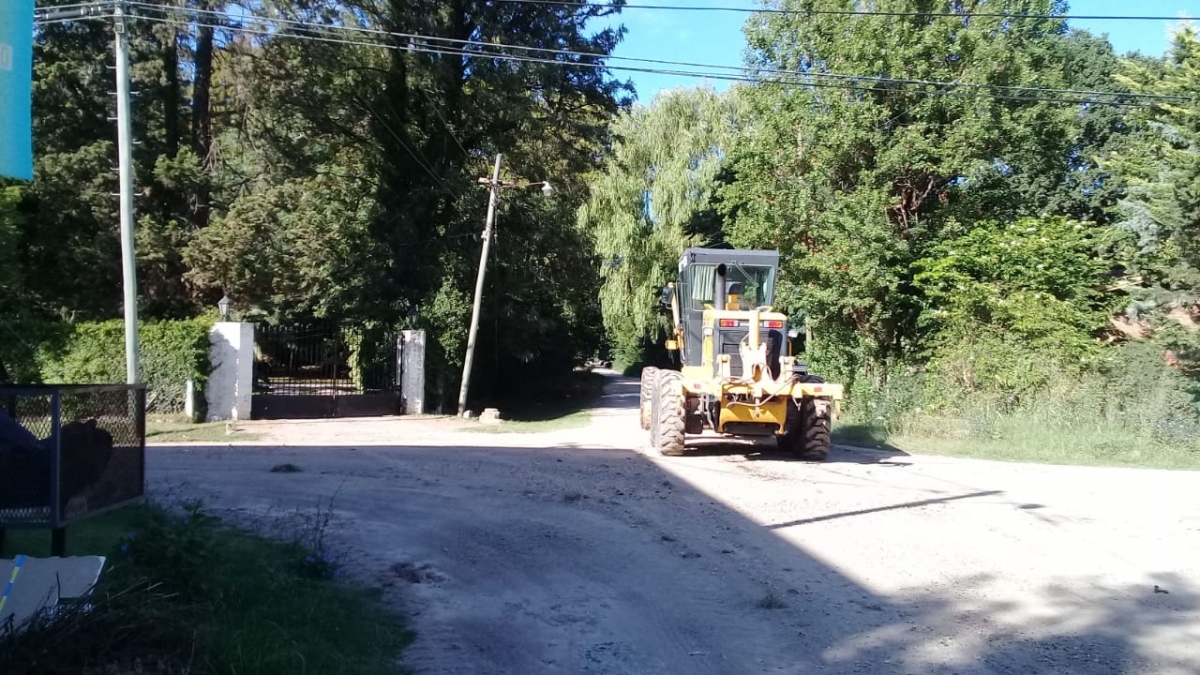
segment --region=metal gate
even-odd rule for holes
[[[330,324],[285,326],[257,326],[255,332],[254,390],[251,407],[252,419],[296,419],[395,415],[401,412],[401,398],[398,384],[397,331],[360,327],[346,327]]]

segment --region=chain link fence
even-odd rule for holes
[[[36,386],[0,386],[0,528],[60,528],[89,515],[143,497],[145,481],[145,427],[146,389],[144,385],[44,385]]]

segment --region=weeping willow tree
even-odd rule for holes
[[[579,226],[594,239],[597,256],[602,261],[600,297],[604,321],[618,359],[631,364],[643,360],[643,345],[665,329],[665,318],[656,310],[660,288],[672,278],[674,265],[684,247],[719,243],[721,228],[712,200],[720,178],[726,150],[736,131],[739,117],[736,91],[720,94],[710,88],[665,91],[648,107],[638,106],[613,120],[613,145],[603,168],[590,178],[590,198],[578,211]]]

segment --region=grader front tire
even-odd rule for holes
[[[653,444],[660,454],[666,456],[678,456],[684,454],[685,444],[685,408],[681,374],[675,371],[660,371],[658,382],[658,395],[655,418],[655,432],[653,436]]]
[[[831,445],[831,410],[829,402],[822,400],[820,407],[816,398],[804,397],[799,405],[788,401],[787,432],[777,438],[780,450],[792,454],[803,460],[818,462],[827,459]],[[819,383],[824,382],[820,377],[810,375],[805,377],[803,381],[811,383]]]
[[[640,424],[642,429],[647,431],[651,429],[652,402],[654,397],[654,387],[655,381],[658,375],[659,369],[651,366],[643,368],[641,373],[639,403]]]
[[[812,398],[804,398],[799,410],[801,421],[801,434],[799,440],[798,454],[801,459],[809,461],[822,461],[826,459],[829,453],[831,445],[831,414],[828,402],[823,406],[824,412],[821,412],[817,405],[817,400]]]

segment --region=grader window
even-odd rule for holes
[[[772,303],[775,268],[767,266],[755,266],[727,265],[726,278],[727,304],[725,309],[748,310]],[[690,310],[703,310],[705,305],[713,303],[717,270],[717,264],[694,264],[685,270],[685,282],[690,294]]]

